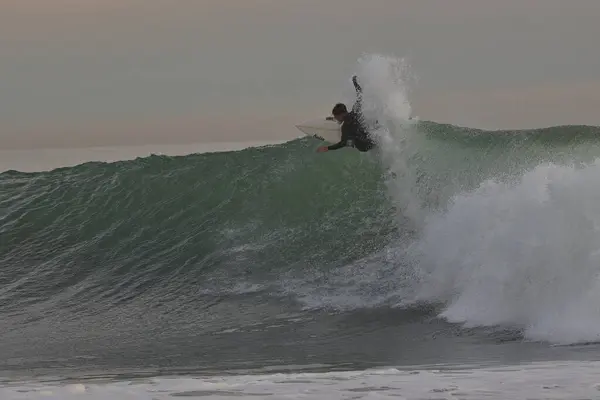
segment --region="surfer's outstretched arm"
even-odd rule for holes
[[[328,151],[332,150],[336,150],[341,148],[346,147],[348,140],[350,136],[349,133],[350,133],[346,125],[346,128],[344,123],[344,125],[342,125],[341,131],[342,133],[340,142],[337,143],[332,145],[327,146]]]
[[[346,142],[342,140],[342,141],[339,142],[335,144],[327,146],[322,146],[317,149],[317,152],[320,153],[335,150],[345,147],[346,147]]]
[[[346,146],[346,141],[343,140],[335,144],[327,146],[327,151],[336,150],[342,148]]]
[[[351,135],[351,131],[349,127],[345,124],[343,124],[341,129],[342,135],[341,133],[341,138],[340,142],[327,146],[323,146],[318,148],[317,152],[324,152],[328,151],[337,150],[346,147],[350,141]]]

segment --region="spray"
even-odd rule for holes
[[[522,330],[526,338],[564,344],[581,342],[600,341],[600,176],[600,162],[580,168],[550,164],[539,165],[510,183],[492,179],[482,182],[476,190],[455,195],[442,211],[426,207],[423,202],[426,181],[411,160],[418,157],[425,141],[412,119],[409,100],[411,76],[406,60],[380,55],[367,55],[359,60],[357,74],[363,87],[363,109],[372,133],[379,144],[378,153],[387,172],[388,194],[402,215],[409,218],[417,230],[417,237],[413,242],[398,244],[398,263],[404,268],[415,268],[411,273],[414,298],[408,302],[429,302],[446,304],[440,317],[469,326],[505,327]]]

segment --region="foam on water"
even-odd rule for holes
[[[457,196],[447,212],[429,216],[422,238],[413,249],[424,274],[421,298],[446,301],[448,306],[443,316],[454,322],[463,322],[469,325],[506,325],[524,330],[526,337],[536,340],[545,340],[555,343],[587,342],[600,340],[600,290],[600,162],[582,169],[544,165],[525,174],[520,182],[514,184],[487,181],[476,191]]]
[[[566,399],[597,398],[600,388],[600,362],[588,363],[532,364],[526,366],[476,369],[442,369],[400,370],[392,368],[350,372],[304,373],[202,377],[160,377],[128,381],[96,382],[92,380],[73,383],[14,382],[0,388],[0,398],[8,400],[93,399],[135,400],[142,399],[164,400],[177,398],[230,399],[253,399],[266,398],[275,400],[295,398],[306,399],[375,399],[388,398],[411,399],[546,399]]]

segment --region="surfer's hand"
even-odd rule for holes
[[[328,151],[328,147],[326,146],[322,146],[317,149],[318,154],[319,153],[326,152]]]
[[[362,92],[362,89],[358,82],[357,77],[355,74],[352,78],[352,81],[357,92]]]

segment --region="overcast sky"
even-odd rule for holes
[[[112,0],[1,0],[0,13],[0,148],[57,147],[121,144],[245,141],[298,136],[294,123],[325,115],[347,90],[357,60],[364,52],[406,57],[418,81],[412,100],[415,114],[425,119],[491,129],[538,127],[561,124],[600,124],[600,0],[591,0]]]

